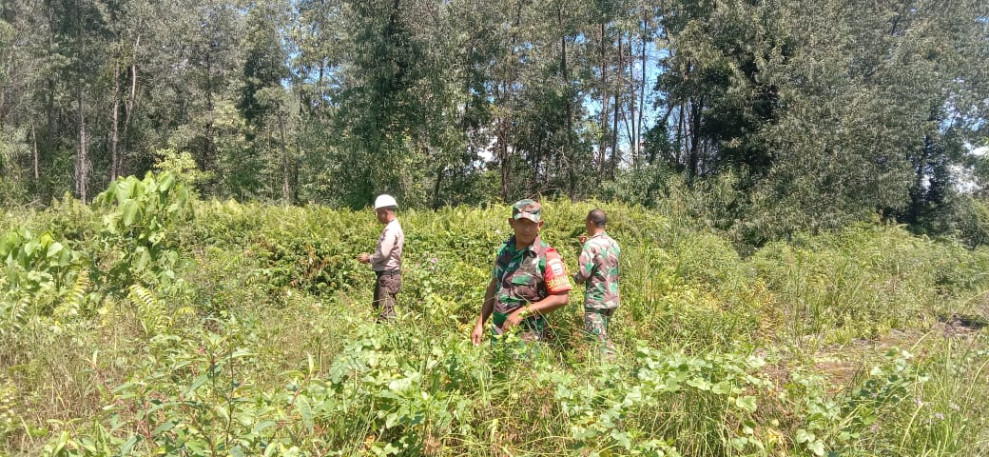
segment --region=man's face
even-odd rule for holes
[[[383,224],[387,224],[389,222],[388,219],[389,212],[388,210],[383,208],[380,208],[375,210],[376,216],[379,222]]]
[[[540,229],[542,225],[542,221],[536,223],[528,219],[514,219],[510,218],[509,223],[515,233],[516,242],[523,245],[527,245],[532,243],[538,235]]]
[[[585,228],[586,232],[588,235],[593,234],[596,227],[593,222],[589,219],[585,219]]]

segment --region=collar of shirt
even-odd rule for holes
[[[516,239],[513,234],[508,241],[508,246],[513,257],[517,255],[521,252],[530,252],[535,253],[534,247],[541,243],[541,238],[537,235],[533,242],[525,248],[520,250],[516,248]]]

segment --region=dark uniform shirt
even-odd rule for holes
[[[493,323],[500,329],[510,313],[530,303],[535,303],[549,296],[569,291],[571,287],[565,265],[556,250],[537,237],[531,245],[520,250],[516,248],[514,235],[500,247],[498,252],[493,272],[493,276],[498,285],[495,293],[494,316]],[[541,320],[541,315],[532,319]]]

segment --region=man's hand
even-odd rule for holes
[[[484,328],[481,323],[477,323],[474,328],[471,334],[471,340],[474,345],[479,345],[482,341],[484,332]]]
[[[370,255],[367,253],[362,253],[358,255],[357,260],[362,263],[369,263],[370,261]]]
[[[582,234],[577,237],[578,240],[582,245],[585,244],[588,238],[586,234]]]
[[[525,308],[521,308],[508,315],[505,322],[502,327],[503,331],[508,332],[508,331],[521,323],[525,316]]]

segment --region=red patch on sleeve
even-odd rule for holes
[[[553,295],[569,291],[572,289],[566,269],[566,267],[559,255],[554,249],[549,249],[546,254],[546,265],[544,273],[544,279],[548,292]]]

